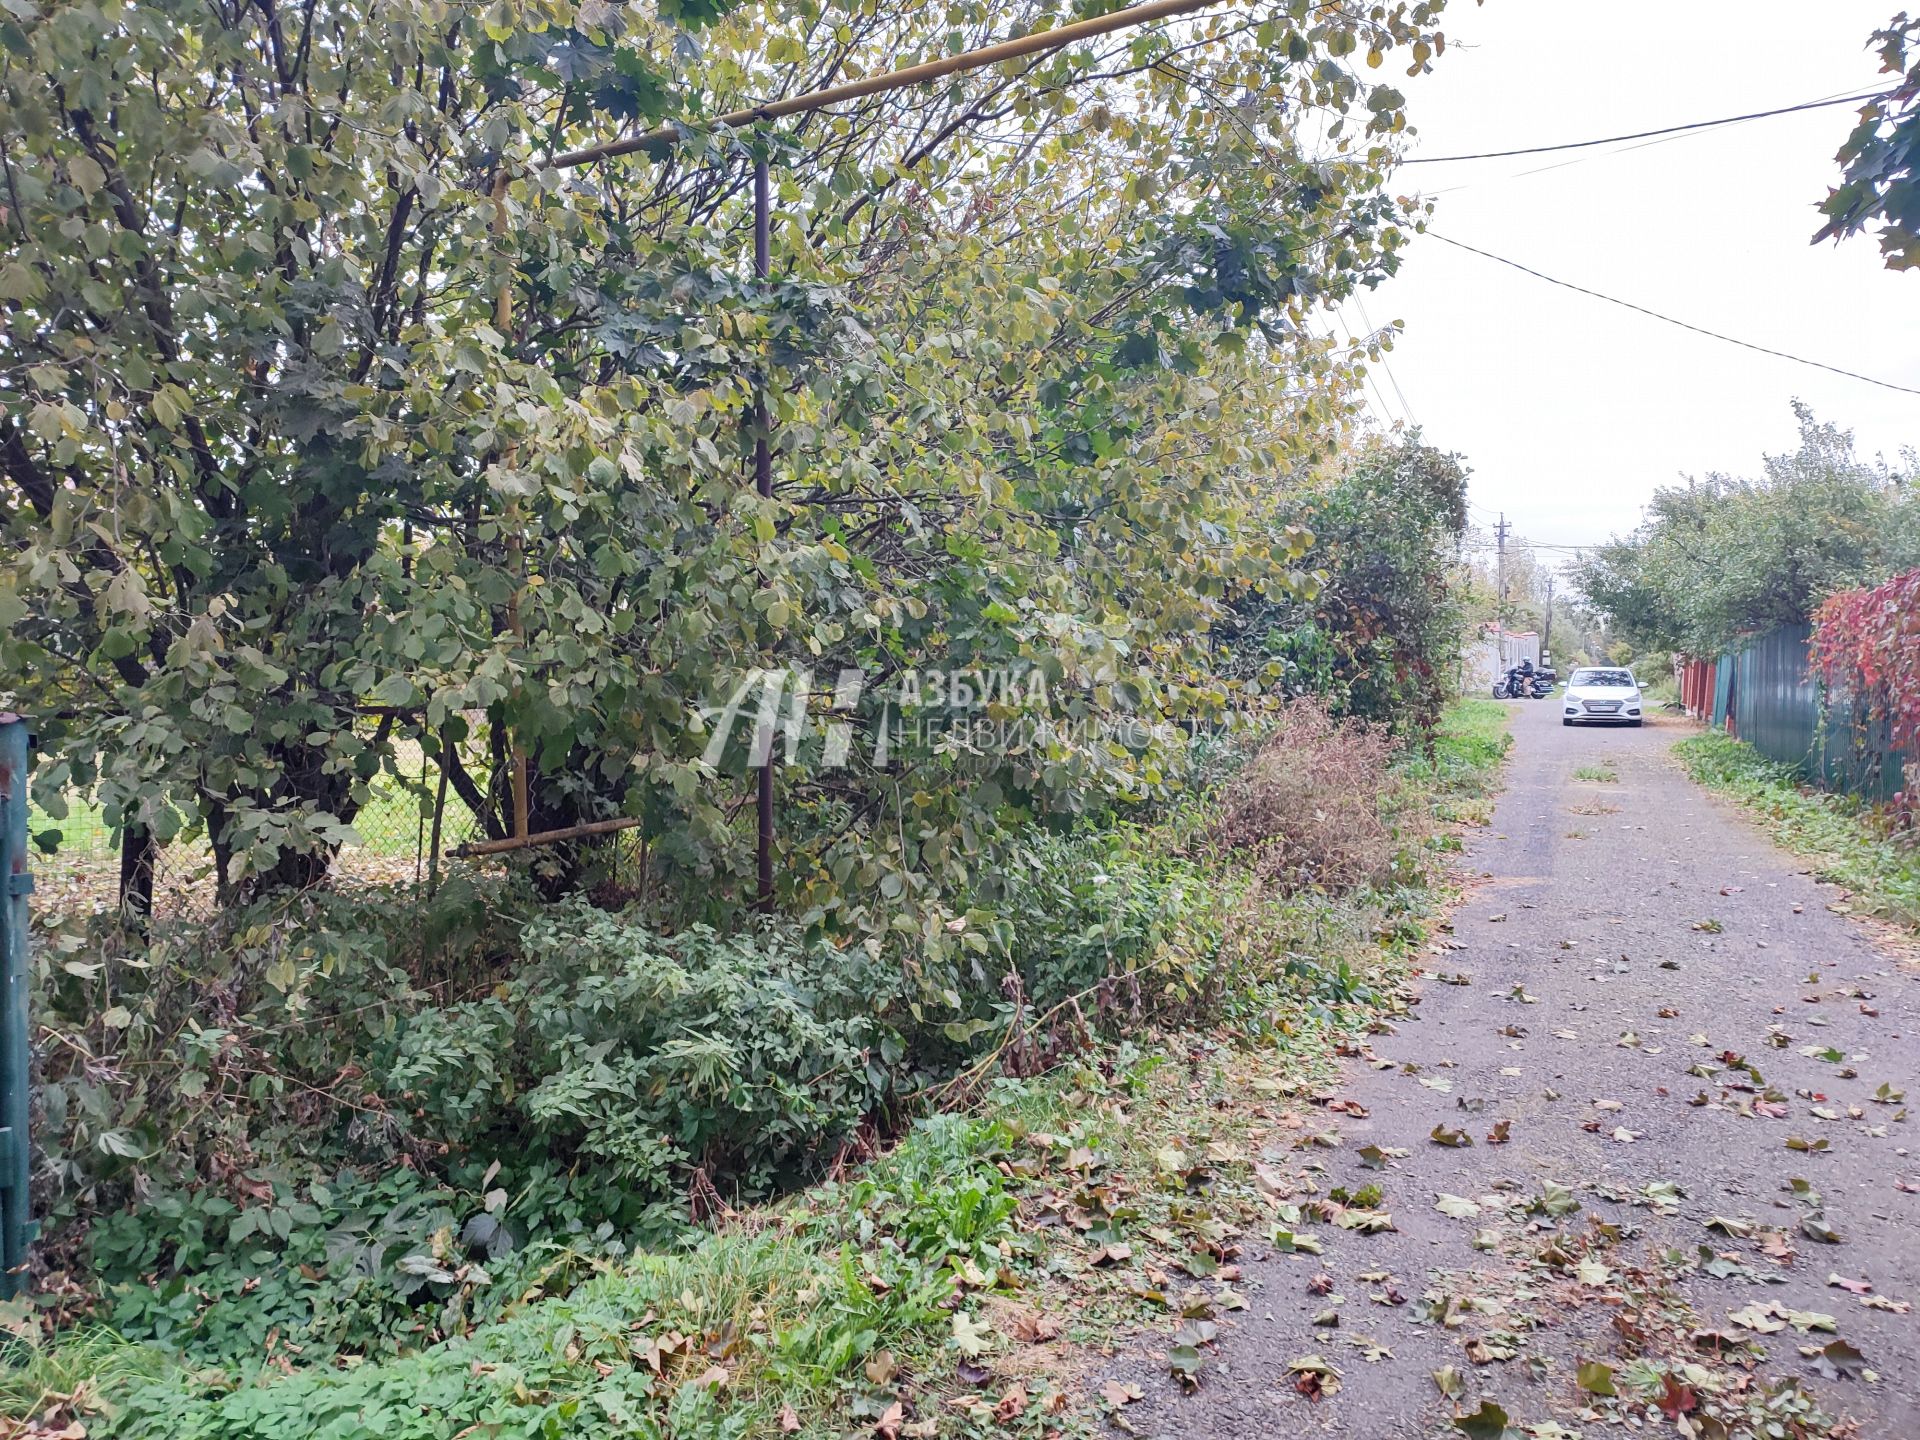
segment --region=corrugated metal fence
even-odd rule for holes
[[[1711,669],[1713,692],[1711,722],[1753,745],[1763,755],[1792,767],[1823,788],[1852,792],[1872,801],[1890,801],[1903,787],[1903,758],[1892,750],[1886,721],[1873,717],[1845,691],[1830,691],[1808,675],[1808,627],[1798,625],[1750,637],[1721,655]]]

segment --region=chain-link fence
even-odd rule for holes
[[[405,740],[393,746],[393,764],[372,782],[372,794],[352,820],[359,842],[342,847],[329,869],[329,882],[335,885],[425,885],[433,865],[436,808],[441,810],[438,841],[443,870],[449,853],[463,844],[485,838],[484,827],[465,801],[450,787],[441,787],[439,767],[424,755],[417,741]],[[35,809],[28,826],[35,839],[36,911],[52,917],[110,910],[120,902],[121,832],[81,796],[68,798],[66,815],[56,818]],[[217,874],[212,846],[201,836],[158,845],[153,857],[152,914],[155,920],[208,918],[218,906]],[[484,793],[487,785],[486,746],[472,741],[463,751],[463,763]]]

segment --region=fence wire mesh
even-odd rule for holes
[[[334,886],[425,886],[432,864],[435,811],[440,810],[439,846],[443,871],[451,862],[446,857],[460,845],[486,838],[481,820],[450,786],[442,793],[438,767],[413,739],[394,743],[390,764],[370,783],[371,794],[352,819],[357,842],[341,847],[328,870],[327,883]],[[121,831],[83,796],[67,796],[67,813],[57,818],[36,809],[30,817],[39,913],[51,917],[112,910],[120,903]],[[154,853],[152,918],[157,922],[205,920],[220,906],[214,852],[202,833],[159,845]],[[484,793],[488,786],[487,746],[482,725],[461,748],[464,766]]]

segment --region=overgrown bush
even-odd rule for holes
[[[1203,984],[1217,946],[1220,919],[1216,891],[1221,880],[1192,859],[1169,852],[1165,836],[1124,824],[1108,829],[1039,837],[1013,854],[982,903],[990,907],[1000,951],[1008,957],[1015,995],[1043,1012],[1066,1004],[1081,1019],[1090,1016],[1138,1019],[1148,1009],[1191,1000]]]
[[[1384,729],[1356,719],[1335,719],[1321,703],[1302,699],[1285,707],[1249,762],[1225,782],[1209,837],[1221,849],[1241,853],[1261,880],[1287,894],[1313,890],[1339,895],[1391,877],[1400,846],[1386,809],[1393,787],[1391,739]]]
[[[570,902],[540,913],[522,933],[522,960],[510,977],[480,998],[422,1013],[400,1028],[384,1078],[386,1093],[450,1142],[472,1151],[528,1144],[598,1170],[620,1188],[660,1199],[683,1194],[694,1175],[755,1197],[807,1177],[887,1096],[906,1049],[885,1017],[895,987],[866,948],[803,942],[793,930],[773,925],[724,937],[702,926],[667,937],[634,919]]]

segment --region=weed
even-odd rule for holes
[[[1695,780],[1734,798],[1753,811],[1780,844],[1813,860],[1821,878],[1849,888],[1852,908],[1920,931],[1920,848],[1906,835],[1893,831],[1884,818],[1855,798],[1811,789],[1788,767],[1766,759],[1749,745],[1715,730],[1682,740],[1672,751]]]
[[[1619,774],[1609,761],[1593,765],[1584,765],[1576,768],[1573,772],[1573,779],[1594,783],[1618,783]]]
[[[1318,704],[1303,700],[1290,703],[1253,758],[1225,782],[1210,839],[1223,849],[1243,853],[1260,881],[1289,893],[1315,889],[1337,894],[1383,880],[1392,868],[1398,846],[1384,812],[1390,785],[1391,739],[1384,730],[1355,721],[1338,721]]]

